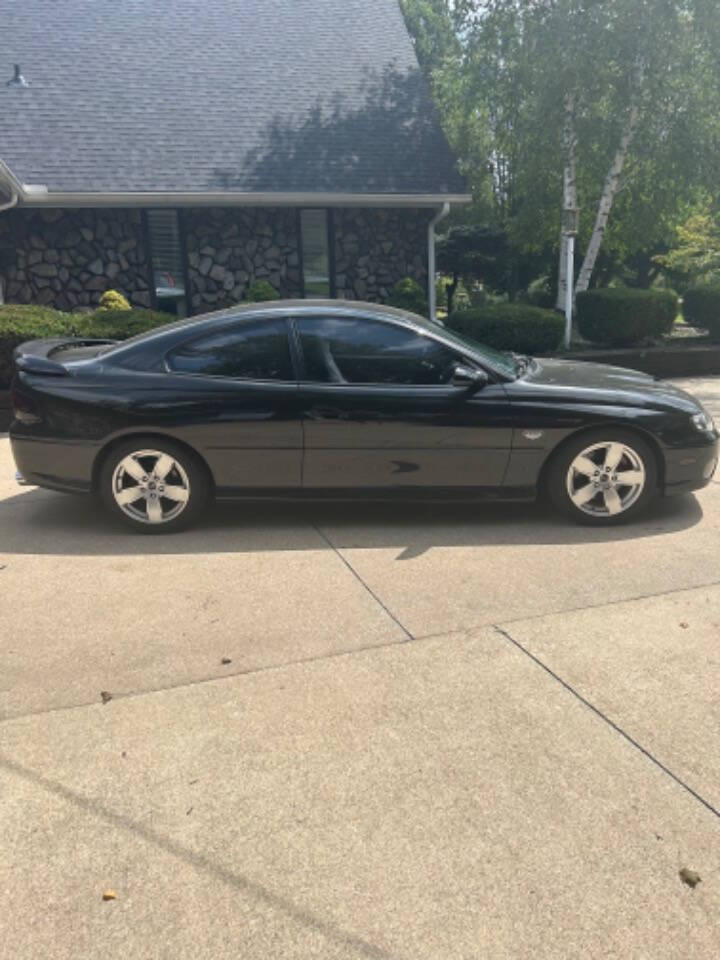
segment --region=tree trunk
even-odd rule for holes
[[[576,152],[577,141],[574,126],[574,95],[568,92],[564,99],[563,154],[564,161],[563,174],[563,220],[565,210],[577,207]],[[565,312],[567,291],[567,236],[562,222],[561,232],[556,309]]]
[[[576,293],[583,292],[588,289],[590,281],[602,243],[608,220],[619,184],[621,173],[631,145],[635,136],[640,117],[640,96],[644,75],[644,65],[639,61],[635,67],[634,89],[631,98],[630,109],[623,133],[605,182],[598,208],[593,230],[576,286]]]

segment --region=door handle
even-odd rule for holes
[[[338,420],[358,422],[380,422],[383,418],[379,411],[357,410],[344,410],[337,408],[314,407],[309,410],[308,414],[311,419],[318,420]]]
[[[309,414],[310,418],[317,420],[341,419],[341,411],[337,408],[330,408],[314,407],[310,409]]]

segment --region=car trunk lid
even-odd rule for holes
[[[13,355],[16,368],[20,371],[51,376],[70,376],[72,363],[95,358],[106,348],[118,342],[114,340],[67,338],[50,338],[25,342],[16,348]]]

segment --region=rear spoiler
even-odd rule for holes
[[[110,345],[118,342],[114,340],[71,338],[52,338],[25,342],[17,347],[13,353],[13,358],[18,371],[55,376],[69,376],[69,370],[61,364],[51,359],[52,354],[71,347],[86,347]]]
[[[69,371],[61,364],[44,358],[30,355],[32,356],[23,356],[15,359],[15,366],[18,371],[55,376],[65,376],[69,375]]]

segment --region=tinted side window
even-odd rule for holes
[[[246,379],[291,381],[295,379],[289,348],[286,324],[284,320],[265,320],[256,322],[239,324],[206,336],[187,341],[170,352],[167,359],[170,369],[178,372]]]
[[[297,320],[308,379],[317,382],[436,385],[449,383],[453,368],[460,358],[455,352],[432,339],[395,325],[376,320],[339,317],[305,318]]]

